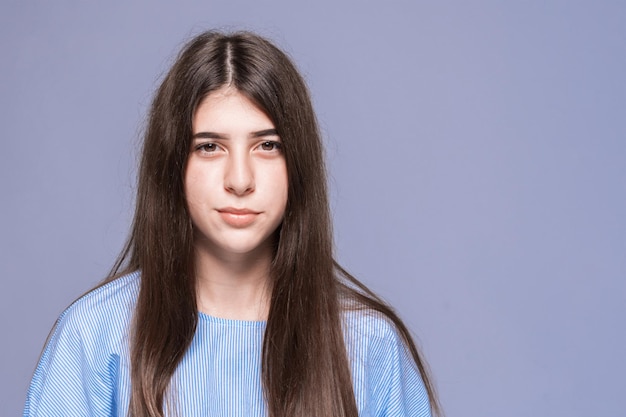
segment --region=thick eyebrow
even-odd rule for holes
[[[192,138],[195,139],[201,139],[199,138],[206,139],[226,139],[225,136],[212,132],[200,132],[193,134]]]
[[[258,138],[268,136],[278,136],[277,130],[273,128],[271,129],[267,129],[256,132],[253,132],[251,136],[254,138]]]
[[[221,134],[213,132],[207,132],[198,132],[192,135],[192,139],[227,139],[227,137]],[[260,138],[268,136],[278,136],[277,130],[273,128],[271,129],[267,129],[251,133],[250,138]]]

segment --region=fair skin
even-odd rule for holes
[[[249,100],[232,87],[225,87],[208,95],[199,105],[193,119],[193,141],[185,173],[185,193],[195,233],[194,237],[198,306],[200,311],[216,317],[241,320],[266,320],[271,292],[269,273],[276,230],[282,221],[287,201],[287,170],[280,139],[271,120]]]

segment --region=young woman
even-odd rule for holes
[[[163,81],[152,104],[143,148],[134,220],[129,240],[107,281],[77,300],[60,316],[34,373],[23,416],[268,416],[272,417],[337,416],[429,416],[439,411],[433,385],[407,329],[392,310],[334,261],[322,145],[306,85],[287,56],[265,39],[250,33],[224,34],[207,31],[188,43]]]

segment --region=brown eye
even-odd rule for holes
[[[198,148],[198,150],[205,152],[215,152],[213,151],[217,150],[217,145],[214,143],[207,143],[200,145]]]
[[[260,146],[262,150],[267,151],[271,151],[278,150],[280,149],[280,145],[278,142],[270,141],[265,141],[267,142],[263,142]]]

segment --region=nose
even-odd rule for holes
[[[224,182],[225,190],[238,196],[243,196],[252,192],[255,186],[253,169],[249,155],[241,153],[233,153],[230,157],[226,168]]]

